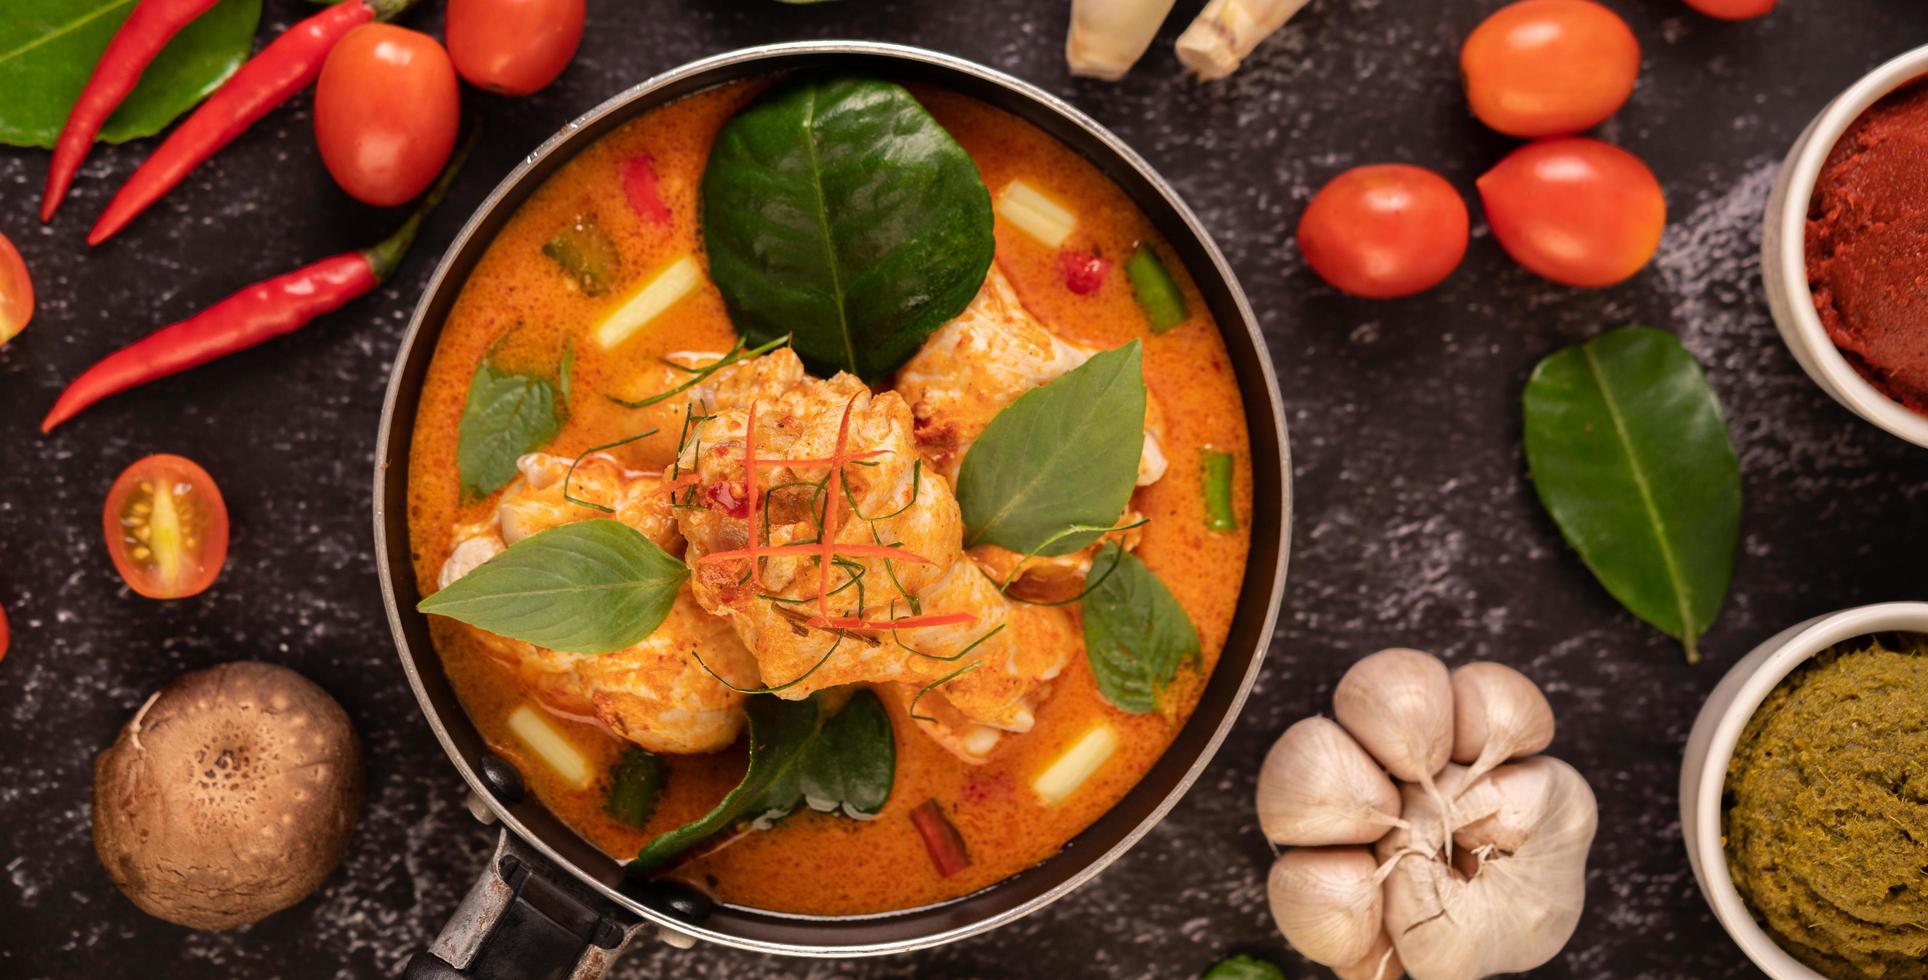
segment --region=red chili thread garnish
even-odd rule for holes
[[[1101,287],[1111,263],[1097,255],[1075,250],[1067,249],[1060,252],[1059,259],[1060,270],[1066,286],[1074,293],[1087,296]]]
[[[813,617],[806,622],[810,626],[829,629],[865,630],[906,629],[953,625],[977,622],[975,614],[965,612],[944,614],[934,614],[883,620],[871,620],[848,617]]]
[[[753,401],[746,416],[743,463],[745,471],[743,513],[739,515],[731,505],[722,506],[727,514],[743,517],[749,525],[746,547],[709,553],[698,558],[699,563],[744,559],[751,563],[749,584],[760,590],[760,559],[788,555],[815,555],[819,563],[818,615],[808,620],[809,625],[836,630],[911,628],[976,622],[974,613],[935,614],[898,619],[882,620],[832,616],[829,607],[829,567],[838,556],[875,557],[926,565],[935,564],[930,559],[893,545],[838,544],[835,540],[840,514],[837,506],[843,491],[843,466],[851,462],[886,454],[887,449],[852,453],[848,451],[848,430],[856,396],[845,403],[833,455],[824,459],[758,459],[755,454],[757,406]],[[826,485],[827,502],[817,541],[771,547],[759,543],[757,529],[762,502],[755,475],[759,467],[797,467],[828,466],[831,472]],[[706,491],[712,500],[722,504],[717,496],[719,484]]]
[[[626,160],[623,167],[623,181],[628,202],[633,211],[644,220],[660,226],[667,226],[672,221],[672,213],[660,197],[658,177],[650,153],[641,153]]]

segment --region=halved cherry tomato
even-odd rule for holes
[[[17,250],[4,234],[0,234],[0,346],[5,344],[20,333],[31,319],[34,309],[34,297],[31,280],[24,261]]]
[[[1651,170],[1637,157],[1625,150],[1587,137],[1539,141],[1519,148],[1476,181],[1495,238],[1516,261],[1539,275],[1563,284],[1593,287],[1611,285],[1632,276],[1655,255],[1665,226],[1666,206],[1661,187]]]
[[[383,23],[369,23],[351,30],[331,51],[320,73],[313,102],[316,142],[327,169],[346,193],[368,204],[385,207],[403,204],[427,188],[444,166],[455,143],[459,121],[459,84],[448,56],[439,43],[427,35]]]
[[[1591,0],[1520,0],[1493,13],[1468,36],[1461,53],[1461,66],[1471,110],[1482,122],[1501,133],[1526,138],[1571,134],[1589,129],[1609,117],[1627,101],[1635,87],[1641,56],[1637,40],[1624,20],[1608,8]]]
[[[1312,198],[1296,230],[1300,249],[1312,269],[1334,287],[1353,295],[1379,299],[1409,296],[1435,286],[1453,272],[1463,257],[1468,244],[1469,224],[1467,208],[1456,190],[1441,176],[1424,168],[1402,164],[1357,166],[1333,179]]]
[[[110,554],[121,577],[135,592],[152,599],[186,598],[204,591],[217,579],[225,561],[229,538],[228,513],[218,487],[206,471],[194,462],[176,455],[154,454],[138,461],[124,471],[109,490],[103,513],[103,527]]]
[[[1742,20],[1760,17],[1770,13],[1775,5],[1775,0],[1686,0],[1688,5],[1702,14],[1724,20]]]
[[[449,53],[460,76],[480,88],[508,95],[527,95],[546,87],[566,68],[578,48],[585,20],[585,0],[448,0],[445,33]]]

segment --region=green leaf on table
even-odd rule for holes
[[[0,143],[51,148],[104,50],[135,5],[136,0],[12,0],[0,14]],[[249,57],[261,9],[261,0],[224,0],[181,30],[146,69],[138,85],[105,124],[98,138],[110,143],[153,135],[218,87]]]
[[[459,422],[457,462],[463,490],[473,498],[486,497],[511,481],[518,474],[517,462],[522,455],[542,448],[560,432],[561,422],[555,387],[544,377],[500,371],[485,357],[472,379],[462,417]]]
[[[1682,642],[1689,662],[1698,660],[1697,641],[1717,616],[1730,581],[1739,534],[1741,487],[1738,462],[1717,398],[1690,354],[1668,332],[1627,327],[1553,354],[1539,364],[1524,390],[1525,448],[1531,474],[1542,504],[1601,584],[1632,613]]]
[[[1285,980],[1285,975],[1281,968],[1271,962],[1240,953],[1217,964],[1204,974],[1202,980]]]
[[[1137,557],[1122,550],[1116,542],[1107,542],[1095,557],[1089,574],[1098,577],[1083,599],[1083,631],[1087,654],[1100,694],[1120,710],[1140,714],[1161,710],[1163,693],[1182,664],[1200,657],[1200,639],[1183,608],[1158,577]]]
[[[816,698],[789,702],[766,694],[749,697],[744,704],[748,716],[749,760],[744,778],[705,816],[652,839],[625,868],[631,874],[647,874],[668,864],[686,850],[743,819],[759,817],[772,786],[793,778],[811,741],[818,735],[822,722]]]
[[[740,333],[754,344],[794,334],[798,354],[821,375],[844,369],[869,382],[880,382],[944,322],[965,308],[983,284],[995,248],[990,196],[970,157],[911,94],[899,85],[869,78],[806,76],[771,92],[729,120],[714,143],[701,182],[704,243],[710,272]]]
[[[1119,519],[1135,487],[1143,445],[1146,398],[1140,343],[1135,340],[1122,347],[1099,353],[1065,375],[1023,394],[997,414],[967,452],[959,470],[956,492],[965,526],[965,547],[991,543],[1022,554],[1061,555],[1078,551],[1103,534],[1102,529],[1066,534],[1071,527],[1108,528]]]
[[[417,605],[421,612],[448,617],[504,637],[563,652],[591,654],[621,650],[642,641],[664,621],[689,573],[687,566],[634,529],[612,519],[591,519],[558,526],[524,538]]]

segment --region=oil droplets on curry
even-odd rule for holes
[[[634,873],[681,877],[731,904],[806,915],[905,909],[967,894],[1048,858],[1122,797],[1156,761],[1192,710],[1224,642],[1243,581],[1251,498],[1247,433],[1226,350],[1191,281],[1124,194],[1078,155],[1023,122],[955,93],[864,78],[810,76],[717,86],[650,112],[586,149],[533,194],[485,252],[445,324],[420,407],[409,476],[414,565],[439,652],[472,720],[554,813]]]

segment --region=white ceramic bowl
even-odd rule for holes
[[[1775,980],[1824,980],[1819,975],[1781,949],[1754,919],[1736,890],[1729,873],[1722,842],[1722,799],[1727,769],[1741,732],[1762,701],[1789,673],[1819,653],[1842,642],[1879,632],[1928,632],[1928,602],[1897,602],[1859,607],[1811,619],[1770,638],[1740,660],[1713,690],[1696,720],[1686,745],[1680,784],[1681,825],[1690,862],[1701,889],[1723,927],[1754,963]]]
[[[1814,306],[1805,264],[1806,223],[1812,192],[1825,161],[1844,131],[1875,102],[1909,82],[1928,75],[1928,45],[1896,57],[1865,76],[1826,106],[1796,141],[1777,176],[1764,217],[1762,267],[1771,314],[1787,346],[1808,375],[1833,398],[1868,421],[1905,440],[1928,448],[1928,419],[1890,398],[1863,378],[1830,340]]]

